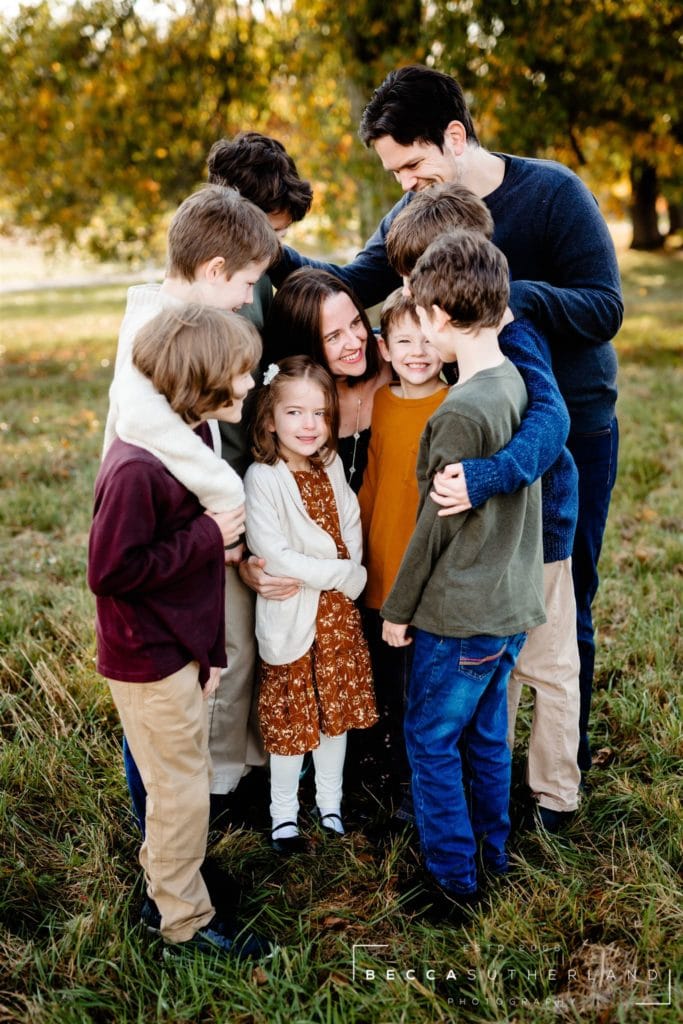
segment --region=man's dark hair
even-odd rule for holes
[[[211,183],[233,187],[267,214],[288,213],[294,221],[301,221],[310,208],[313,195],[310,183],[300,178],[293,160],[279,141],[254,131],[240,133],[232,139],[222,138],[212,146],[207,159],[208,179]]]
[[[478,140],[462,89],[453,77],[421,65],[411,65],[392,71],[375,91],[362,116],[359,129],[360,138],[366,146],[385,136],[389,136],[400,145],[409,146],[416,142],[436,144],[442,152],[446,126],[453,120],[460,121],[465,128],[467,140],[478,144]]]

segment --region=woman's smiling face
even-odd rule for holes
[[[367,333],[360,313],[349,296],[342,291],[326,297],[321,308],[321,332],[324,350],[330,373],[335,377],[360,376],[365,373],[367,366],[366,359]]]

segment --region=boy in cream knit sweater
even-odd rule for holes
[[[185,199],[172,218],[168,236],[167,272],[162,283],[130,287],[125,315],[120,329],[114,378],[110,391],[110,407],[105,430],[104,455],[116,437],[149,451],[211,512],[230,512],[233,517],[232,542],[226,576],[226,605],[231,608],[228,635],[228,659],[232,667],[224,674],[219,691],[210,698],[210,745],[214,769],[212,792],[223,794],[236,786],[247,764],[261,764],[264,758],[257,736],[247,725],[252,698],[253,676],[248,651],[253,645],[253,601],[246,600],[236,564],[243,549],[238,542],[244,527],[244,492],[241,479],[233,467],[220,457],[220,439],[213,423],[214,451],[201,442],[151,384],[131,363],[133,341],[140,328],[163,310],[176,308],[190,302],[226,310],[236,310],[252,300],[254,284],[279,255],[280,245],[266,215],[232,188],[214,184],[202,188]],[[135,811],[142,828],[145,820],[145,793],[136,766],[124,744],[124,763]],[[244,666],[234,652],[242,651]]]
[[[167,273],[161,285],[142,285],[129,289],[127,308],[119,335],[114,378],[110,391],[110,407],[106,423],[103,455],[116,436],[151,452],[212,512],[236,511],[237,534],[241,533],[244,493],[241,481],[231,467],[208,449],[171,409],[167,401],[131,363],[132,342],[138,330],[162,309],[192,302],[234,312],[253,298],[253,286],[279,255],[280,245],[264,213],[233,189],[209,184],[185,199],[174,216],[169,229]]]

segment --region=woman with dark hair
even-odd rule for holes
[[[367,460],[374,393],[392,377],[389,364],[382,361],[372,329],[364,309],[351,289],[338,278],[326,271],[304,268],[289,276],[275,296],[264,327],[264,359],[267,364],[295,354],[308,354],[327,369],[335,381],[339,403],[340,422],[338,448],[349,484],[355,492],[359,490]]]

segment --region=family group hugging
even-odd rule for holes
[[[531,823],[552,834],[566,827],[579,807],[583,776],[590,769],[589,720],[595,651],[591,607],[598,585],[597,567],[617,465],[616,358],[612,343],[624,310],[613,242],[595,199],[576,175],[558,163],[488,151],[480,144],[461,88],[455,78],[421,65],[392,71],[368,100],[359,135],[405,192],[350,265],[338,266],[306,258],[281,241],[289,226],[309,212],[313,192],[279,141],[250,130],[216,142],[208,155],[208,181],[181,202],[169,226],[165,279],[130,288],[119,340],[89,542],[88,583],[96,596],[97,663],[121,719],[126,778],[142,838],[140,857],[146,889],[141,922],[163,940],[164,956],[269,957],[275,940],[240,924],[225,896],[230,883],[205,861],[210,822],[255,772],[268,773],[270,826],[264,840],[280,860],[311,855],[311,831],[333,844],[361,825],[347,811],[367,791],[385,811],[386,829],[416,829],[430,910],[446,923],[461,920],[509,867],[511,759],[518,702],[525,684],[535,695],[526,768]],[[300,781],[308,771],[316,805],[300,810]],[[374,330],[365,309],[382,305]]]

